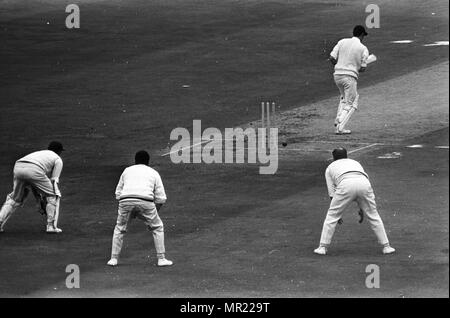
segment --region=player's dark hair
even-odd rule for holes
[[[150,157],[147,151],[143,150],[139,151],[135,154],[135,164],[143,164],[148,165]]]
[[[346,149],[341,147],[342,148],[337,148],[332,151],[333,158],[335,161],[340,159],[344,159],[347,158],[347,151]]]
[[[368,34],[365,29],[364,26],[360,25],[356,25],[353,30],[353,36],[358,37],[362,35],[367,36]]]
[[[52,151],[58,154],[58,155],[61,154],[62,151],[64,151],[63,144],[57,141],[51,141],[47,149]]]

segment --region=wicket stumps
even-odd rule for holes
[[[272,127],[271,124],[272,117],[275,115],[275,111],[276,107],[275,102],[262,102],[261,105],[261,127],[264,128],[270,129]]]
[[[265,141],[262,146],[265,146],[269,145],[270,139],[270,128],[272,128],[272,120],[274,120],[276,106],[275,102],[261,102],[261,128],[265,128],[266,135],[265,137]]]

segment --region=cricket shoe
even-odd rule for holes
[[[326,255],[327,253],[327,248],[324,246],[320,246],[314,250],[314,254],[315,253],[319,255]]]
[[[158,259],[158,261],[157,266],[161,267],[165,266],[169,266],[173,265],[173,262],[169,260],[168,260],[165,258],[160,258],[162,259]]]
[[[48,224],[50,225],[47,225],[46,233],[53,234],[63,233],[61,229],[54,226],[54,225]]]
[[[394,253],[396,250],[390,246],[385,246],[382,251],[385,255]]]
[[[345,129],[341,131],[337,130],[336,131],[336,135],[346,135],[351,134],[351,130],[345,130]]]
[[[118,264],[118,259],[114,258],[111,258],[107,263],[108,266],[117,266]]]

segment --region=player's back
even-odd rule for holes
[[[37,165],[41,167],[45,172],[47,174],[51,173],[55,164],[56,160],[61,160],[60,156],[55,153],[54,151],[48,150],[40,150],[42,151],[37,151],[29,154],[18,160],[18,162],[29,162]]]
[[[124,191],[132,191],[132,189],[138,189],[140,190],[145,189],[153,192],[154,185],[156,180],[159,176],[158,172],[152,168],[146,165],[141,164],[137,164],[126,168],[123,173]]]
[[[335,180],[339,179],[343,174],[350,172],[359,172],[367,176],[367,175],[360,163],[358,161],[348,158],[344,158],[346,159],[341,159],[333,161],[328,167],[327,170],[331,177]]]
[[[335,66],[335,75],[349,75],[358,78],[360,68],[365,65],[365,61],[368,56],[368,50],[366,46],[361,43],[360,39],[356,37],[347,38],[340,40],[336,46],[332,51],[331,56],[337,60],[337,64]]]
[[[166,199],[164,188],[159,173],[150,167],[144,164],[136,164],[125,169],[122,174],[118,185],[116,189],[116,198],[120,200],[127,198],[139,198],[145,200],[153,200],[157,203],[164,203]]]

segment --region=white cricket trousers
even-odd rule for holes
[[[335,125],[341,124],[340,130],[343,130],[345,126],[349,120],[352,114],[358,107],[358,102],[359,96],[357,92],[357,78],[347,75],[334,75],[334,79],[335,83],[339,90],[340,94],[340,100],[336,117],[335,121]]]
[[[111,258],[119,258],[123,243],[123,237],[127,230],[129,222],[136,217],[144,221],[148,228],[152,233],[156,251],[158,257],[164,257],[165,250],[164,241],[164,231],[163,224],[157,212],[156,205],[152,202],[136,199],[131,200],[119,201],[117,222],[113,234],[112,249]]]
[[[324,222],[320,241],[320,245],[324,246],[328,246],[331,242],[336,226],[344,211],[353,201],[356,201],[359,207],[364,213],[380,244],[385,245],[389,244],[383,222],[377,211],[374,192],[368,179],[364,176],[358,173],[349,173],[344,175],[337,187],[329,208],[326,218]]]

